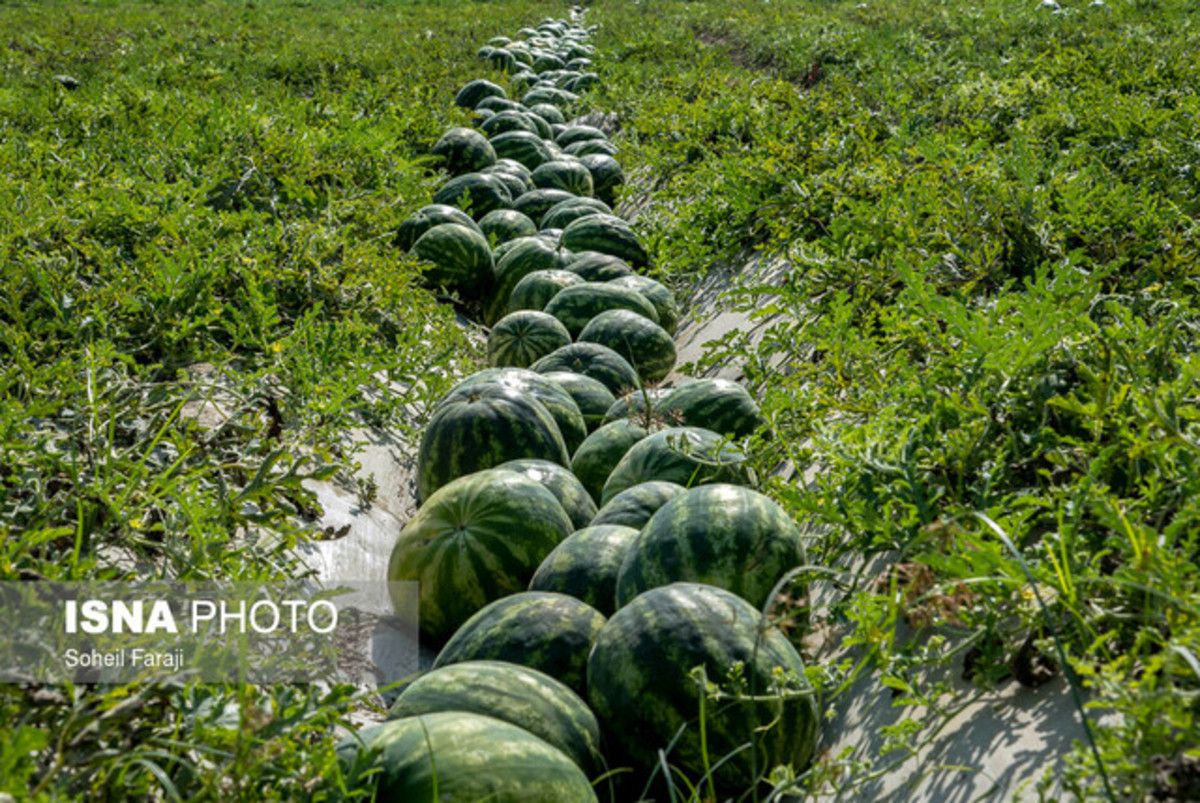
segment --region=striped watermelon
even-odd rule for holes
[[[811,761],[817,743],[818,707],[800,656],[779,629],[764,626],[760,613],[738,596],[714,587],[691,583],[677,583],[644,593],[617,611],[601,630],[588,663],[588,698],[611,743],[636,765],[647,768],[657,764],[659,751],[674,743],[665,761],[696,780],[711,766],[717,791],[741,796],[779,765],[787,765],[798,776]],[[733,695],[704,701],[704,744],[699,724],[701,698],[707,693],[692,671],[701,666],[707,679]],[[746,688],[735,688],[729,674],[737,667]],[[736,752],[747,743],[752,749]]]
[[[439,402],[439,407],[446,402],[460,399],[473,393],[473,389],[483,386],[498,386],[539,402],[551,415],[565,444],[578,444],[586,437],[587,430],[580,411],[571,396],[560,385],[533,371],[514,367],[496,367],[477,372],[461,382]],[[531,455],[514,455],[512,459]]]
[[[572,372],[552,372],[545,375],[570,393],[579,408],[589,432],[599,428],[604,422],[604,417],[607,411],[616,401],[612,393],[599,381],[587,376]]]
[[[509,311],[513,312],[524,309],[542,311],[546,304],[562,289],[573,284],[579,284],[583,281],[578,275],[567,270],[538,270],[525,275],[514,288],[510,296]]]
[[[493,469],[459,477],[431,495],[399,534],[389,559],[388,578],[390,582],[418,581],[421,636],[441,644],[479,610],[492,601],[524,589],[546,555],[575,528],[553,494],[534,480],[513,471]]]
[[[606,203],[594,198],[579,197],[560,202],[546,212],[539,224],[541,229],[554,228],[562,228],[578,218],[597,213],[611,214],[612,210]]]
[[[530,590],[565,594],[581,600],[607,617],[616,611],[615,593],[617,577],[629,547],[638,535],[638,530],[631,527],[611,525],[591,525],[583,528],[570,535],[549,554],[535,573],[530,583]]]
[[[733,437],[744,437],[754,432],[763,422],[759,406],[744,387],[737,383],[723,379],[700,379],[674,388],[661,399],[658,406],[661,413],[686,425],[703,427]]]
[[[480,101],[475,110],[476,113],[486,111],[491,111],[493,115],[507,111],[523,111],[524,107],[519,102],[509,99],[494,97],[489,97]]]
[[[555,143],[564,148],[576,142],[591,140],[607,140],[607,136],[602,130],[588,125],[578,124],[569,126],[555,138]]]
[[[591,319],[604,312],[618,309],[629,310],[642,316],[657,324],[657,314],[652,304],[636,291],[601,282],[586,282],[563,289],[547,304],[543,311],[559,319],[573,336],[578,336]],[[567,270],[572,263],[567,262]]]
[[[621,166],[608,150],[613,149],[610,143],[592,142],[582,143],[573,151],[568,148],[568,153],[579,157],[582,164],[588,169],[592,176],[594,195],[611,205],[616,203],[618,189],[625,184],[625,177]]]
[[[562,594],[546,592],[521,592],[495,601],[480,610],[462,625],[438,654],[434,668],[472,660],[500,660],[531,667],[550,675],[582,695],[586,693],[585,681],[587,658],[597,634],[606,621],[604,616],[580,600]]]
[[[423,274],[424,282],[432,287],[441,287],[457,292],[464,298],[476,298],[491,290],[493,273],[492,254],[487,241],[479,231],[456,223],[444,223],[428,229],[417,239],[411,250],[414,255],[430,265]]]
[[[540,401],[512,388],[492,383],[481,383],[468,388],[459,388],[438,406],[422,435],[417,462],[417,487],[419,500],[428,500],[436,490],[455,479],[499,464],[508,460],[529,457],[547,459],[566,465],[570,459],[556,420]]]
[[[491,366],[527,367],[538,359],[572,342],[570,335],[558,320],[543,312],[524,310],[507,315],[498,321],[490,331],[487,342],[488,362]]]
[[[617,589],[618,604],[626,604],[643,591],[682,580],[713,585],[735,593],[760,610],[767,602],[772,588],[789,570],[806,563],[801,532],[784,510],[770,498],[746,488],[721,483],[694,488],[664,503],[644,527],[621,568]]]
[[[602,765],[599,725],[584,700],[566,686],[548,675],[530,668],[500,661],[473,661],[446,666],[423,675],[406,688],[391,707],[388,718],[396,719],[442,712],[456,711],[487,716],[516,725],[562,751],[589,775],[597,774]]]
[[[596,251],[620,257],[636,268],[643,268],[649,266],[649,256],[625,221],[619,217],[607,215],[594,215],[574,221],[564,229],[561,242],[562,246],[572,251]]]
[[[575,343],[564,347],[540,359],[531,366],[531,370],[540,373],[567,371],[583,374],[600,381],[614,394],[637,386],[638,382],[637,374],[627,361],[613,350],[595,343]]]
[[[434,226],[446,223],[456,223],[479,232],[479,227],[471,217],[458,208],[443,204],[431,204],[422,208],[404,221],[397,230],[396,245],[407,252],[420,236]]]
[[[435,801],[506,803],[594,803],[598,800],[585,773],[565,753],[524,729],[510,723],[477,714],[453,711],[395,720],[367,727],[337,745],[338,760],[351,776],[350,790],[364,790],[370,799],[423,803]],[[379,754],[367,763],[363,759],[373,753]]]
[[[649,421],[660,422],[675,426],[679,423],[663,416],[659,412],[658,401],[671,391],[667,389],[655,388],[636,390],[629,393],[616,400],[605,412],[604,423],[626,419],[630,419],[644,426]]]
[[[626,309],[612,309],[600,313],[591,319],[578,335],[578,342],[592,342],[607,346],[626,358],[646,384],[656,383],[668,375],[676,363],[676,351],[673,339],[655,322],[643,315]]]
[[[510,110],[506,110],[495,114],[483,122],[480,126],[481,131],[488,137],[493,137],[511,131],[523,131],[534,134],[538,134],[538,127],[525,112]]]
[[[531,182],[521,176],[512,173],[507,171],[500,171],[489,168],[482,172],[492,176],[504,185],[513,201],[514,206],[517,199],[529,189]],[[510,209],[506,208],[493,211],[515,211]]]
[[[619,151],[618,146],[608,140],[592,139],[574,142],[563,149],[565,153],[578,157],[593,156],[614,157]],[[614,178],[616,174],[611,172],[611,165],[608,165],[609,169],[606,174]],[[620,179],[616,184],[623,183],[623,172]],[[612,185],[615,183],[610,180],[607,184]],[[596,178],[594,169],[592,177]],[[592,169],[590,164],[588,169]],[[611,160],[615,163],[615,159]]]
[[[566,120],[561,110],[557,107],[551,104],[542,103],[530,106],[529,111],[539,116],[549,124],[565,124]]]
[[[708,483],[741,481],[745,479],[744,461],[745,455],[715,432],[697,427],[671,427],[650,435],[631,447],[611,473],[604,487],[600,501],[603,506],[619,493],[635,485],[653,480],[664,480],[688,487]]]
[[[490,141],[498,158],[511,159],[522,164],[532,171],[543,163],[551,159],[551,154],[544,140],[536,134],[525,131],[510,131],[493,136]]]
[[[473,110],[484,98],[491,97],[507,98],[507,93],[501,86],[483,79],[477,79],[469,82],[460,89],[456,96],[454,101],[457,106]]]
[[[619,257],[594,251],[575,252],[567,266],[568,270],[576,273],[589,282],[610,282],[619,287],[616,280],[630,276],[635,275],[629,264]]]
[[[477,220],[493,210],[512,207],[512,197],[506,185],[494,175],[475,172],[464,174],[451,179],[436,192],[433,197],[434,203],[455,206],[469,213]]]
[[[651,518],[663,505],[677,497],[687,493],[687,489],[678,484],[664,481],[651,481],[636,485],[623,491],[612,498],[595,516],[591,521],[591,525],[619,525],[641,530]]]
[[[630,274],[610,280],[613,285],[633,289],[645,297],[656,309],[659,325],[670,334],[675,334],[677,328],[679,316],[674,293],[662,284],[650,278],[630,272]],[[575,269],[573,265],[578,261],[577,257],[567,268],[582,275],[581,271]]]
[[[545,239],[534,236],[511,241],[512,245],[495,262],[493,271],[494,291],[491,299],[485,306],[485,317],[489,324],[499,319],[509,308],[513,291],[521,279],[535,271],[563,269],[567,257]]]
[[[505,242],[521,237],[532,236],[537,233],[537,228],[533,221],[526,216],[512,209],[498,209],[488,213],[479,222],[479,227],[484,236],[498,243]],[[513,180],[520,181],[514,175]]]
[[[532,171],[532,180],[537,188],[546,189],[559,189],[580,197],[589,197],[593,195],[593,185],[590,171],[579,162],[556,159],[542,163]]]
[[[515,208],[536,221],[540,221],[550,209],[562,202],[578,198],[567,191],[556,189],[535,189],[525,193],[513,203]]]
[[[647,429],[628,419],[603,425],[588,436],[573,455],[570,468],[595,500],[600,502],[604,486],[615,467],[634,445],[649,435]]]
[[[431,152],[438,160],[438,164],[446,169],[452,176],[481,171],[494,165],[496,161],[495,151],[485,136],[474,129],[455,127],[446,132],[433,146]]]
[[[576,528],[585,527],[597,513],[596,505],[580,481],[567,469],[557,464],[542,460],[521,459],[503,463],[498,467],[519,473],[538,483],[553,493]]]
[[[555,106],[566,113],[578,100],[578,96],[573,93],[552,87],[537,86],[531,89],[522,97],[521,101],[527,108],[544,103]]]

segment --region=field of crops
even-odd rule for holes
[[[119,799],[688,800],[882,799],[907,782],[919,797],[967,799],[982,766],[934,766],[980,699],[1038,693],[1060,699],[1057,749],[994,787],[994,799],[1195,799],[1200,796],[1200,356],[1200,96],[1200,38],[1196,0],[837,2],[596,0],[585,10],[536,2],[168,1],[0,2],[0,581],[177,579],[262,582],[301,575],[300,547],[326,537],[316,483],[341,482],[362,504],[409,496],[419,509],[390,534],[379,576],[420,581],[422,642],[437,661],[398,697],[354,686],[0,684],[0,800]],[[411,489],[356,475],[351,431],[386,431],[412,445]],[[903,713],[864,736],[849,720],[866,698]],[[736,326],[703,321],[695,310],[724,310]],[[219,400],[218,426],[194,414]]]

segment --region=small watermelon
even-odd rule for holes
[[[431,204],[420,209],[401,224],[397,232],[396,245],[405,251],[410,250],[420,236],[435,226],[447,223],[456,223],[479,232],[479,227],[471,217],[458,208],[443,204]]]
[[[550,209],[563,202],[576,199],[577,197],[568,192],[558,189],[536,189],[525,193],[514,202],[514,207],[534,220],[540,221]]]
[[[506,242],[520,237],[531,236],[537,233],[537,228],[533,221],[521,213],[511,209],[498,209],[488,213],[480,220],[478,225],[484,236],[498,243]]]
[[[758,405],[742,385],[728,380],[708,378],[693,381],[673,389],[659,400],[658,408],[661,413],[682,424],[702,427],[732,437],[744,437],[754,432],[762,423],[761,411]]]
[[[593,126],[578,124],[580,125],[570,125],[554,138],[557,145],[564,148],[576,142],[591,140],[607,140],[607,135],[601,130]]]
[[[603,425],[588,436],[573,455],[570,468],[595,500],[601,501],[603,488],[613,470],[629,450],[637,443],[649,435],[647,429],[630,420],[623,420]]]
[[[618,146],[608,140],[592,139],[577,141],[564,148],[564,153],[581,158],[588,156],[614,157],[619,151]],[[619,181],[612,181],[606,182],[606,188],[624,183],[623,172]],[[615,179],[616,174],[611,172],[611,165],[605,164],[608,169],[608,175]],[[593,178],[596,179],[595,170],[589,165],[589,170],[593,170]],[[615,159],[611,160],[615,163]]]
[[[490,141],[498,158],[504,158],[511,159],[522,164],[532,171],[543,163],[551,159],[551,154],[544,140],[536,134],[525,131],[509,131],[492,137]]]
[[[475,109],[480,101],[488,97],[495,97],[506,98],[507,94],[502,87],[484,79],[476,79],[463,86],[456,96],[454,101],[457,106],[469,109]]]
[[[576,273],[589,282],[610,282],[617,286],[627,286],[617,284],[616,280],[635,275],[629,264],[619,257],[594,251],[574,252],[566,268]]]
[[[649,257],[626,222],[619,217],[607,215],[594,215],[574,221],[563,230],[561,243],[563,247],[572,251],[597,251],[620,257],[636,268],[649,266]]]
[[[542,189],[559,189],[580,197],[589,197],[593,195],[592,177],[588,169],[579,162],[554,159],[543,163],[533,170],[532,177],[535,187]]]
[[[531,366],[531,370],[541,373],[549,373],[559,371],[570,371],[586,375],[599,381],[615,394],[638,386],[638,378],[636,372],[625,359],[611,349],[594,343],[575,343],[564,347],[540,359]]]
[[[480,610],[462,625],[444,646],[435,661],[434,668],[475,660],[500,660],[530,667],[550,675],[580,694],[586,694],[585,682],[587,658],[597,634],[605,622],[605,617],[586,603],[562,594],[546,592],[523,592],[499,599]]]
[[[612,210],[608,205],[598,199],[587,197],[580,197],[560,202],[547,211],[539,223],[540,228],[563,228],[578,218],[597,213],[611,214]]]
[[[512,197],[506,185],[493,175],[475,172],[457,176],[446,183],[435,193],[433,199],[434,203],[455,206],[469,213],[477,220],[493,210],[512,207]]]
[[[539,116],[549,124],[565,124],[566,121],[562,111],[555,106],[550,104],[542,103],[528,107],[530,112]]]
[[[579,408],[589,432],[599,428],[604,422],[604,417],[608,410],[617,400],[604,384],[585,375],[572,372],[552,372],[545,374],[546,378],[553,380],[571,394]]]
[[[565,443],[578,444],[586,437],[587,431],[581,414],[571,395],[559,385],[537,372],[515,367],[497,367],[480,371],[463,380],[438,403],[439,410],[443,404],[472,396],[477,388],[487,386],[500,387],[538,402],[550,413]],[[522,457],[537,455],[514,455],[513,460]]]
[[[520,100],[527,108],[544,103],[552,105],[566,112],[578,101],[578,96],[570,92],[552,87],[538,87],[531,88]]]
[[[611,473],[604,487],[600,502],[605,505],[620,492],[635,485],[653,480],[664,480],[688,487],[707,483],[744,481],[744,454],[716,433],[698,427],[671,427],[648,436],[630,448]]]
[[[526,309],[542,311],[546,304],[560,291],[564,288],[584,281],[576,274],[566,270],[538,270],[525,275],[514,288],[510,297],[509,308],[510,312]]]
[[[511,241],[513,245],[495,262],[493,270],[493,295],[485,310],[485,318],[489,323],[497,320],[509,309],[513,291],[520,280],[529,274],[536,271],[561,269],[566,262],[565,256],[553,245],[538,237],[529,237]]]
[[[630,527],[611,525],[594,525],[580,529],[558,545],[546,558],[531,579],[530,590],[565,594],[581,600],[608,617],[616,610],[616,580],[627,551],[638,535],[638,530]]]
[[[493,137],[511,131],[523,131],[534,134],[538,134],[538,128],[525,112],[506,110],[495,114],[480,125],[481,132],[488,137]]]
[[[442,287],[458,292],[463,298],[477,298],[491,289],[493,272],[492,255],[488,242],[479,231],[456,223],[445,223],[430,228],[417,239],[411,250],[414,255],[431,265],[423,275],[424,282],[433,287]]]
[[[487,340],[488,365],[500,367],[527,367],[537,360],[570,343],[570,335],[558,320],[543,312],[524,310],[519,312],[511,313],[498,321],[491,329]]]
[[[608,347],[625,357],[634,368],[644,383],[649,384],[660,381],[670,373],[676,362],[676,351],[673,339],[655,322],[643,315],[626,309],[612,309],[600,313],[591,319],[578,335],[578,342],[594,342]]]
[[[648,420],[674,426],[680,423],[662,415],[659,409],[659,402],[670,390],[661,388],[636,390],[617,399],[605,413],[604,423],[626,419],[631,419],[645,426]]]
[[[619,163],[608,150],[612,149],[615,153],[615,147],[608,143],[597,141],[578,143],[574,152],[568,149],[568,153],[579,157],[581,162],[592,174],[594,195],[611,205],[616,203],[618,189],[625,184],[625,176]]]
[[[575,528],[555,496],[535,481],[513,471],[491,469],[460,477],[433,493],[401,531],[391,553],[387,575],[390,582],[418,581],[420,631],[423,637],[440,644],[487,603],[524,589],[546,555]]]
[[[535,481],[553,493],[576,528],[584,527],[591,522],[597,511],[594,501],[578,479],[568,469],[549,461],[524,459],[511,461],[501,464],[499,468],[517,472]]]
[[[438,160],[439,166],[444,167],[452,176],[481,171],[494,165],[496,161],[496,155],[492,146],[485,136],[474,129],[455,127],[446,132],[434,145],[431,152]]]
[[[652,304],[636,291],[601,282],[586,282],[561,290],[544,308],[545,312],[559,319],[573,336],[577,337],[591,320],[601,313],[613,310],[627,310],[642,316],[652,323],[657,323],[657,314]],[[568,270],[571,263],[566,262]]]
[[[663,481],[650,481],[633,486],[614,496],[596,515],[591,522],[591,526],[604,525],[619,525],[641,530],[655,513],[665,504],[675,498],[687,493],[687,489],[675,483]]]
[[[656,309],[659,325],[670,334],[675,334],[677,328],[679,317],[675,296],[671,290],[655,280],[631,272],[631,274],[609,280],[613,285],[633,289],[645,297]],[[578,273],[583,273],[571,267],[579,261],[576,259],[566,267]]]

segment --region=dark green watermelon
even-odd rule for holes
[[[422,435],[417,462],[417,487],[419,500],[428,500],[436,490],[457,478],[515,459],[528,457],[547,459],[567,465],[570,459],[556,420],[543,404],[535,398],[511,388],[492,383],[480,383],[468,388],[459,388],[438,406]]]
[[[558,70],[563,68],[565,63],[561,58],[547,53],[536,54],[532,67],[535,72],[544,73],[553,70]]]
[[[481,173],[468,173],[451,179],[435,193],[433,199],[434,203],[455,206],[469,213],[477,220],[481,218],[494,209],[510,208],[512,204],[511,194],[505,184],[493,175]]]
[[[473,661],[446,666],[423,675],[405,689],[390,708],[388,718],[395,719],[452,711],[488,716],[520,727],[562,751],[590,776],[598,774],[602,766],[599,725],[584,700],[565,685],[546,674],[530,668],[500,661]]]
[[[582,374],[571,372],[553,372],[545,374],[546,378],[553,380],[571,394],[579,408],[589,432],[599,428],[604,423],[604,418],[608,410],[616,401],[614,396],[603,383]]]
[[[483,79],[476,79],[463,86],[455,97],[455,104],[460,107],[471,109],[476,108],[480,101],[488,97],[494,97],[507,98],[507,92],[498,85]]]
[[[541,229],[554,228],[561,229],[578,218],[597,213],[611,214],[612,210],[608,205],[596,198],[584,197],[579,197],[560,202],[547,211],[539,223]]]
[[[566,120],[561,110],[552,104],[542,103],[528,107],[530,112],[539,116],[549,124],[565,124]]]
[[[607,215],[596,215],[579,219],[573,222],[564,229],[561,242],[563,247],[573,251],[597,251],[620,257],[636,268],[649,266],[648,255],[626,222],[619,217]]]
[[[607,346],[626,358],[645,384],[657,383],[668,375],[676,363],[676,351],[673,339],[655,322],[643,315],[626,309],[612,309],[598,314],[590,320],[578,335],[578,342],[592,342]]]
[[[665,761],[696,780],[711,768],[718,793],[743,795],[780,764],[790,767],[792,776],[799,776],[811,761],[817,744],[819,713],[815,696],[806,679],[804,663],[781,631],[764,625],[760,612],[736,595],[714,587],[691,583],[677,583],[644,593],[617,611],[601,630],[588,664],[588,699],[613,747],[636,765],[647,769],[658,764],[658,751],[674,743]],[[704,699],[704,736],[699,726],[704,679],[722,688],[728,696]],[[730,676],[736,666],[745,689],[736,688]],[[694,676],[696,667],[702,668],[703,678]]]
[[[538,134],[538,127],[525,112],[510,110],[506,110],[495,114],[480,125],[480,129],[488,138],[511,131],[523,131],[534,134]]]
[[[511,159],[520,163],[532,171],[540,165],[552,158],[546,143],[541,137],[534,133],[514,130],[499,134],[491,138],[491,143],[498,158]]]
[[[601,500],[604,486],[616,465],[635,444],[649,435],[649,430],[630,420],[623,420],[603,425],[588,436],[572,456],[571,469],[597,503]]]
[[[506,242],[520,237],[533,236],[537,231],[537,226],[525,215],[512,209],[498,209],[488,213],[479,222],[479,227],[485,237],[489,239],[493,238],[498,243]]]
[[[566,113],[578,100],[578,96],[573,93],[553,87],[546,87],[536,86],[524,94],[521,100],[522,104],[529,107],[545,103],[555,106]]]
[[[665,504],[675,498],[687,493],[687,489],[675,483],[663,481],[650,481],[633,486],[614,496],[596,515],[591,522],[592,526],[603,525],[618,525],[641,530],[655,513]]]
[[[618,146],[607,140],[592,139],[577,141],[563,148],[565,153],[581,158],[587,156],[602,156],[608,158],[614,157],[619,151]],[[606,186],[613,186],[624,183],[622,173],[620,182],[609,181]],[[610,173],[614,178],[616,174]],[[595,170],[593,176],[595,180]],[[615,159],[611,160],[615,163]]]
[[[507,111],[524,111],[524,106],[518,102],[510,99],[494,97],[490,97],[481,100],[476,108],[476,111],[490,110],[497,114]]]
[[[530,237],[511,241],[513,245],[495,262],[493,270],[493,296],[485,306],[485,318],[488,323],[496,321],[508,310],[514,289],[522,278],[536,271],[561,269],[566,262],[566,257],[553,245],[542,238]]]
[[[521,177],[529,190],[533,189],[531,178],[531,171],[522,164],[511,159],[503,158],[499,158],[492,168],[492,172],[496,173],[501,172],[513,174]]]
[[[494,165],[496,161],[495,151],[485,136],[478,131],[469,128],[455,127],[446,132],[434,145],[431,152],[438,160],[438,165],[447,170],[452,176],[481,171]]]
[[[535,187],[542,189],[559,189],[577,196],[588,197],[593,196],[593,189],[591,173],[584,165],[577,161],[568,161],[555,159],[543,163],[533,170],[532,177]]]
[[[524,368],[565,345],[571,344],[570,335],[558,320],[543,312],[524,310],[504,316],[492,327],[487,340],[488,362],[491,366]]]
[[[430,287],[442,287],[457,292],[464,298],[476,298],[491,290],[494,268],[489,244],[479,231],[456,223],[444,223],[430,228],[419,237],[410,251],[430,266],[424,272],[423,279]]]
[[[598,74],[590,72],[580,74],[580,75],[567,82],[564,88],[569,91],[575,94],[580,94],[595,88],[601,84],[601,80]]]
[[[625,604],[644,591],[678,581],[700,582],[734,592],[760,610],[766,605],[773,587],[787,572],[806,563],[801,530],[775,501],[750,489],[732,485],[716,484],[693,488],[665,503],[642,529],[635,546],[627,555],[618,578],[617,604]]]
[[[535,481],[514,471],[492,469],[461,476],[430,495],[400,533],[389,560],[388,581],[418,581],[420,629],[422,637],[441,644],[479,610],[492,601],[524,589],[546,555],[575,528],[555,496]]]
[[[582,601],[562,594],[543,592],[522,592],[497,600],[477,612],[453,635],[440,652],[434,664],[435,668],[473,660],[500,660],[531,667],[549,675],[581,694],[586,694],[585,682],[587,658],[597,634],[605,622],[605,617]]]
[[[523,459],[503,463],[498,467],[520,473],[538,483],[553,493],[576,528],[585,527],[597,513],[596,505],[583,485],[567,468],[548,461]]]
[[[483,173],[491,175],[504,185],[513,201],[514,206],[517,199],[531,188],[531,182],[519,175],[506,171],[488,168]],[[516,211],[515,210],[505,209],[492,211]]]
[[[565,201],[577,199],[577,197],[568,192],[558,189],[535,189],[525,193],[514,202],[514,207],[534,220],[540,221],[550,209]]]
[[[675,334],[677,328],[679,316],[675,297],[672,291],[657,281],[631,272],[631,274],[609,280],[613,285],[633,289],[645,297],[656,309],[659,325],[670,334]],[[581,272],[573,269],[571,264],[567,267],[575,272]],[[575,259],[572,264],[579,260]]]
[[[491,803],[594,803],[598,800],[584,771],[566,754],[521,727],[490,717],[456,710],[394,720],[367,727],[337,744],[338,760],[349,775],[349,789],[366,791],[368,799],[424,803],[435,801],[487,801]],[[378,755],[368,763],[362,760],[373,752]]]
[[[607,616],[616,611],[616,580],[627,550],[638,535],[638,530],[627,526],[605,525],[583,527],[560,543],[546,558],[535,573],[530,584],[530,590],[562,593],[581,600]]]
[[[611,473],[601,495],[601,505],[606,504],[619,493],[635,485],[653,480],[663,480],[689,487],[702,484],[720,482],[740,482],[745,480],[744,462],[745,454],[712,431],[695,427],[671,427],[648,436],[630,448]]]
[[[638,382],[637,374],[627,361],[613,350],[595,343],[575,343],[564,347],[540,359],[531,366],[531,370],[541,373],[549,373],[559,371],[571,371],[589,376],[599,381],[615,394],[637,386]]]
[[[580,158],[581,163],[592,173],[594,195],[611,205],[616,203],[618,189],[625,184],[625,176],[619,163],[608,150],[616,150],[611,144],[597,141],[591,141],[571,146],[567,152]]]
[[[396,245],[406,251],[410,250],[420,236],[435,226],[447,223],[456,223],[479,232],[478,224],[463,211],[453,206],[442,204],[431,204],[420,209],[401,224],[397,232]]]
[[[461,382],[439,402],[439,407],[449,401],[455,401],[474,393],[474,389],[483,386],[498,386],[539,402],[549,412],[562,436],[564,443],[578,444],[586,437],[587,430],[581,414],[572,396],[556,383],[537,372],[516,367],[496,367],[477,372]],[[513,455],[514,459],[537,455]]]
[[[491,48],[486,58],[492,65],[495,68],[510,74],[518,71],[519,64],[513,54],[506,49],[502,48]]]
[[[592,319],[603,312],[621,309],[630,311],[642,316],[652,323],[657,323],[657,314],[653,306],[646,298],[636,291],[601,282],[587,282],[565,288],[546,304],[544,311],[559,319],[573,336],[577,337]],[[571,262],[566,262],[568,270]]]
[[[629,264],[619,257],[594,251],[573,252],[572,257],[566,268],[590,282],[610,282],[617,286],[625,286],[617,284],[616,280],[635,275]]]
[[[583,279],[576,274],[567,270],[538,270],[525,275],[514,288],[510,297],[509,311],[514,312],[523,309],[542,311],[545,306],[559,291],[573,284],[582,283]]]
[[[570,125],[554,138],[557,145],[564,148],[574,143],[589,140],[607,140],[607,135],[601,130],[592,126],[579,124],[581,125]]]
[[[659,409],[659,400],[671,391],[661,388],[635,390],[617,399],[605,412],[604,423],[626,419],[634,420],[644,426],[650,421],[677,427],[679,422],[662,415]]]
[[[658,403],[660,413],[684,425],[703,427],[731,437],[744,437],[754,432],[763,423],[760,409],[747,390],[739,384],[725,379],[699,379],[670,390]]]

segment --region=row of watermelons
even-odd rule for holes
[[[672,389],[648,389],[672,370],[677,310],[671,290],[635,271],[649,262],[633,231],[610,208],[623,177],[607,135],[597,127],[567,122],[584,90],[596,83],[587,30],[572,22],[548,20],[512,39],[495,38],[479,55],[511,75],[508,90],[483,79],[467,84],[456,101],[474,112],[478,129],[453,128],[433,148],[451,178],[400,231],[400,243],[429,264],[427,280],[474,304],[489,325],[489,368],[466,379],[438,403],[421,440],[417,480],[420,509],[399,535],[388,569],[389,579],[419,581],[421,638],[441,648],[433,668],[402,691],[386,723],[366,728],[342,744],[343,758],[385,797],[424,803],[433,800],[566,803],[596,799],[595,780],[616,768],[631,767],[645,776],[661,759],[693,779],[711,771],[717,789],[744,791],[780,764],[799,772],[809,762],[816,742],[817,708],[793,644],[759,615],[778,579],[805,560],[799,529],[776,503],[745,486],[744,454],[731,443],[759,427],[759,408],[743,387],[723,380],[696,380]]]

